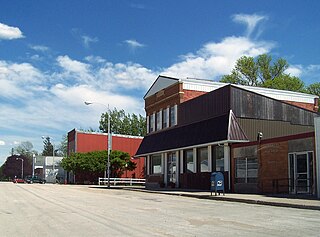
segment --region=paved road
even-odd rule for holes
[[[0,183],[0,236],[30,236],[34,237],[41,236],[128,236],[268,236],[320,236],[320,211],[305,210],[218,201],[195,199],[191,198],[120,190],[96,189],[85,186],[26,184]]]

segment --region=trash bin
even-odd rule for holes
[[[223,173],[219,172],[213,172],[211,175],[210,181],[211,197],[212,195],[212,191],[213,193],[214,191],[216,196],[218,191],[219,194],[219,196],[222,190],[224,196],[225,191],[224,188],[224,178]]]

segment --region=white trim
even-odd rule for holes
[[[150,165],[150,156],[148,156],[150,155],[146,156],[146,163],[147,171],[147,175],[150,175],[150,168],[151,170]]]
[[[228,185],[230,191],[231,189],[231,179],[230,166],[231,160],[230,147],[227,142],[226,144],[225,142],[224,147],[224,171],[228,171]]]
[[[193,148],[193,153],[194,167],[194,173],[197,173],[198,169],[197,171],[197,148]]]
[[[168,163],[168,158],[167,153],[164,153],[164,182],[166,187],[168,183],[168,169],[167,171]]]
[[[180,174],[183,174],[184,170],[184,150],[180,150]]]
[[[208,146],[207,149],[208,149],[207,153],[208,151],[208,172],[212,172],[212,146]]]
[[[164,166],[165,162],[165,158],[164,153],[161,153],[161,174],[164,174],[165,172],[165,167]]]
[[[316,177],[317,177],[316,181],[317,189],[316,187],[317,192],[317,196],[320,200],[320,117],[316,117],[314,118],[315,134],[315,145],[316,149],[315,156],[316,163],[315,161],[316,167]]]
[[[175,173],[176,177],[176,187],[179,187],[179,176],[180,176],[179,172],[180,168],[180,162],[179,164],[180,159],[179,152],[177,149],[176,154],[176,175]]]
[[[315,95],[312,95],[304,93],[290,91],[259,87],[248,86],[238,85],[232,84],[232,86],[238,87],[246,90],[266,96],[275,99],[285,101],[290,101],[306,103],[314,104],[314,99],[319,97]],[[179,80],[183,83],[183,89],[190,90],[208,92],[218,89],[224,86],[229,85],[229,83],[216,82],[208,80],[191,78],[181,79]]]

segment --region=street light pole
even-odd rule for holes
[[[110,118],[111,112],[110,114],[109,103],[107,107],[105,104],[104,104],[96,102],[87,102],[86,100],[85,105],[98,104],[102,105],[108,108],[108,132],[107,130],[108,136],[107,154],[107,176],[108,183],[107,185],[109,189],[110,187],[110,159],[111,145],[111,141],[112,137],[110,125]],[[106,176],[105,174],[104,176]]]
[[[16,160],[21,160],[22,161],[21,170],[21,179],[23,179],[24,170],[23,169],[24,160],[21,158],[16,158]]]
[[[32,178],[34,176],[35,162],[35,154],[33,154],[32,157]]]

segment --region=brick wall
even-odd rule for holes
[[[183,101],[181,102],[185,102],[189,100],[202,95],[208,93],[206,92],[201,91],[187,90],[183,90],[184,94],[183,95]]]
[[[306,109],[310,111],[317,112],[318,110],[318,105],[316,104],[307,103],[297,102],[289,101],[285,101],[286,103],[294,105],[301,108]]]

